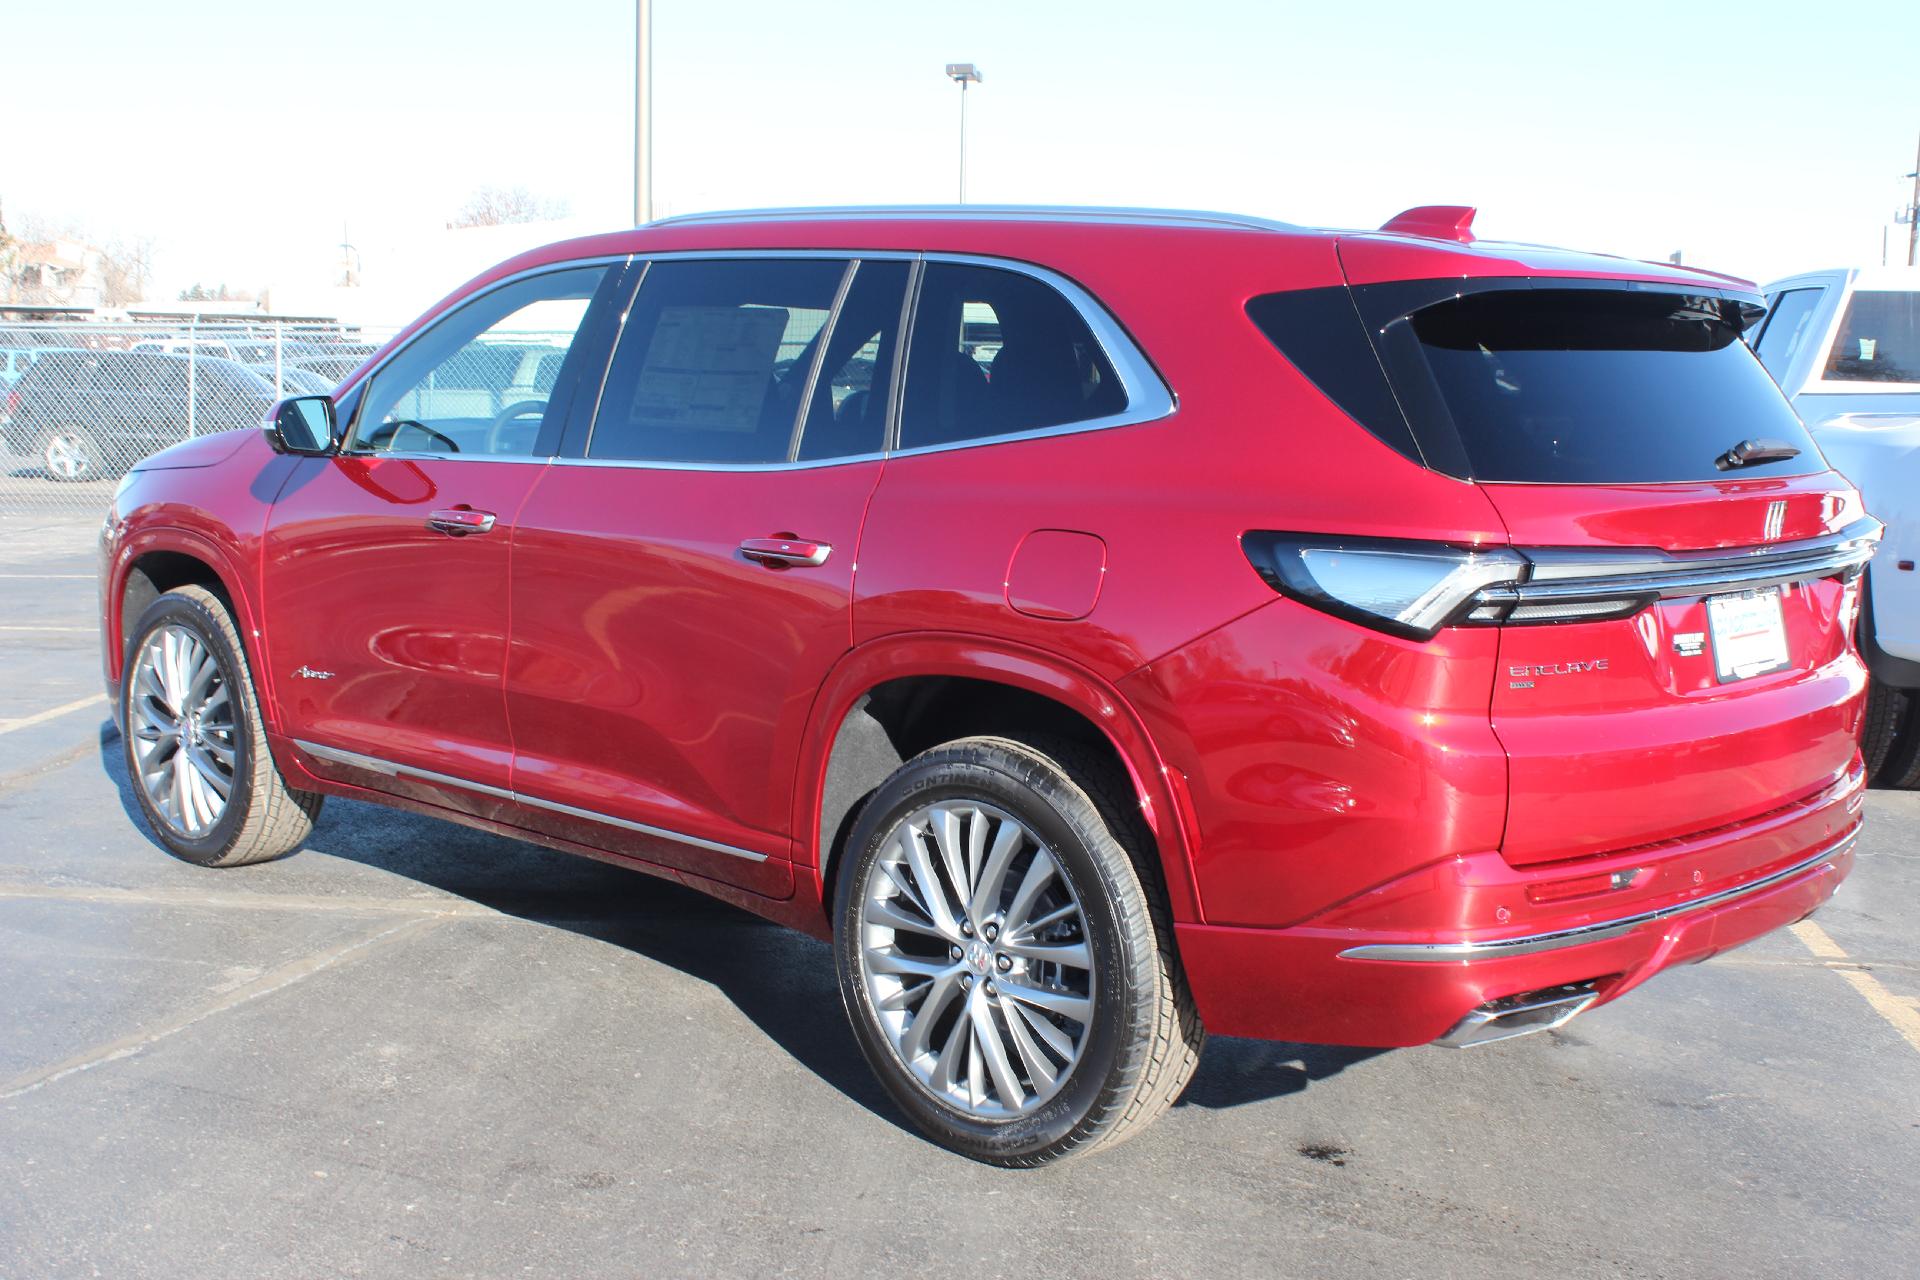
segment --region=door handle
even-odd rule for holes
[[[770,566],[819,566],[826,561],[832,549],[830,544],[787,538],[752,538],[742,542],[738,548],[746,558]]]
[[[455,536],[486,533],[492,530],[496,521],[496,514],[465,507],[433,511],[427,518],[426,523],[429,528]]]

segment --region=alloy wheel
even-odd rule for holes
[[[167,624],[149,633],[128,677],[134,682],[128,702],[129,724],[140,786],[156,812],[175,833],[190,838],[204,837],[224,815],[234,786],[238,739],[230,685],[212,648],[194,632],[179,624]]]
[[[48,472],[60,480],[77,481],[90,478],[96,467],[90,448],[83,438],[72,432],[58,432],[49,437],[45,446],[43,461]]]
[[[1058,1093],[1079,1060],[1093,1020],[1095,979],[1086,918],[1079,898],[1054,855],[1032,830],[1007,811],[978,801],[944,801],[911,811],[883,840],[862,887],[859,957],[875,1017],[897,1058],[925,1091],[978,1120],[1000,1120],[1032,1112]]]

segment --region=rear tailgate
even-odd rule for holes
[[[1657,601],[1628,618],[1502,628],[1491,720],[1510,758],[1510,807],[1503,853],[1514,864],[1532,864],[1630,848],[1752,819],[1819,790],[1850,766],[1857,750],[1859,696],[1865,678],[1849,647],[1857,586],[1830,575],[1747,592],[1733,579],[1715,593],[1711,578],[1737,579],[1770,562],[1790,561],[1797,547],[1817,546],[1861,518],[1858,502],[1832,473],[1774,481],[1639,487],[1493,485],[1487,490],[1518,544],[1531,547],[1614,546],[1696,553],[1662,558],[1661,564],[1736,564],[1696,574],[1694,591]],[[1763,629],[1770,623],[1768,593],[1777,598],[1785,665],[1750,676],[1723,669],[1723,651],[1743,644],[1739,615],[1716,636],[1706,600],[1715,595],[1756,599]],[[1776,665],[1770,655],[1756,648],[1746,669]]]
[[[1410,247],[1363,237],[1341,243],[1355,302],[1427,466],[1481,486],[1530,564],[1522,582],[1484,595],[1471,620],[1500,625],[1499,674],[1491,704],[1492,723],[1510,758],[1510,806],[1502,853],[1514,864],[1535,864],[1633,848],[1749,820],[1820,790],[1853,765],[1865,674],[1850,643],[1860,570],[1878,532],[1849,483],[1832,471],[1739,334],[1759,299],[1733,283],[1649,266],[1634,279],[1565,274],[1566,266],[1434,245],[1409,258]],[[1425,279],[1392,278],[1394,268],[1444,261],[1449,269]]]

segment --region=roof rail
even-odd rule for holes
[[[652,227],[767,221],[866,219],[941,220],[985,219],[990,220],[1130,223],[1169,226],[1222,226],[1248,230],[1295,231],[1302,228],[1284,222],[1243,215],[1205,211],[1120,207],[967,204],[963,205],[886,205],[831,207],[783,207],[705,212],[670,216],[644,225]]]
[[[1470,243],[1475,239],[1471,227],[1476,211],[1475,207],[1434,205],[1410,208],[1394,216],[1379,228],[1383,232],[1420,236]]]

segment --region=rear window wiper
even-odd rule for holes
[[[1788,460],[1799,455],[1800,449],[1780,439],[1745,439],[1717,458],[1715,465],[1721,470],[1736,469],[1752,464]]]

